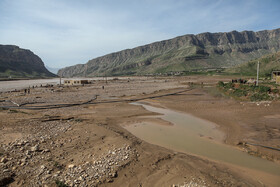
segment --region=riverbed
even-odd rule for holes
[[[0,92],[4,92],[18,90],[33,87],[40,87],[41,85],[44,86],[48,84],[49,85],[54,85],[63,84],[65,80],[79,80],[83,79],[90,80],[96,80],[94,81],[101,80],[111,80],[115,78],[116,77],[103,77],[85,78],[80,78],[76,77],[78,78],[61,78],[61,81],[60,78],[46,79],[39,79],[21,80],[16,80],[4,81],[0,81]],[[120,79],[128,79],[128,77],[120,77],[122,78],[117,78]]]
[[[192,154],[208,158],[209,159],[231,164],[276,175],[280,175],[280,165],[248,154],[223,143],[225,136],[223,132],[219,130],[217,125],[208,121],[198,118],[188,114],[175,111],[163,108],[156,107],[141,103],[131,103],[135,105],[139,105],[152,112],[160,114],[151,117],[160,118],[173,124],[171,126],[155,124],[150,121],[144,121],[140,123],[137,123],[124,127],[129,131],[136,136],[145,141],[173,150]]]

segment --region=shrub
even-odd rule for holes
[[[233,94],[238,97],[247,96],[247,91],[245,90],[237,89],[233,91]]]
[[[267,86],[263,86],[262,85],[258,86],[251,86],[251,90],[257,92],[262,93],[266,93],[271,91],[271,88]]]
[[[57,180],[55,182],[58,187],[68,187],[64,182]]]
[[[226,83],[224,87],[224,88],[229,89],[234,87],[234,84],[230,82],[228,83]]]
[[[278,89],[274,89],[270,91],[274,94],[280,93],[279,92],[279,90]]]
[[[266,93],[254,93],[251,97],[250,95],[250,100],[253,101],[258,101],[267,100],[271,100],[271,97]]]
[[[219,81],[218,84],[219,87],[224,87],[225,85],[226,84],[222,81]]]
[[[258,91],[262,93],[266,93],[271,91],[271,88],[266,86],[259,86],[258,89]]]
[[[275,98],[277,98],[277,96],[273,95],[273,94],[277,94],[280,93],[279,89],[277,89],[277,86],[273,85],[267,85],[269,84],[263,85],[263,84],[259,86],[244,84],[238,84],[230,82],[229,83],[225,83],[221,81],[220,80],[217,85],[217,87],[221,88],[219,90],[226,94],[234,97],[242,97],[249,100],[254,101],[271,100]],[[272,95],[269,95],[271,92],[272,94]]]
[[[58,168],[59,169],[63,169],[63,165],[60,164],[56,161],[54,161],[54,167]]]

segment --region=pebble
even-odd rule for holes
[[[53,183],[53,181],[58,180],[70,186],[95,186],[104,182],[111,182],[117,175],[118,169],[127,164],[137,153],[130,146],[126,145],[117,148],[111,147],[107,152],[97,157],[92,152],[89,156],[92,161],[88,161],[80,164],[73,164],[74,159],[68,158],[62,154],[56,157],[51,157],[52,150],[57,146],[61,147],[66,145],[64,142],[54,142],[53,136],[54,137],[70,128],[70,126],[67,122],[55,121],[40,123],[37,124],[33,121],[26,125],[30,125],[34,131],[34,133],[14,141],[7,145],[1,144],[0,148],[4,150],[4,156],[0,158],[0,175],[4,172],[13,171],[17,177],[24,176],[31,179],[26,181],[29,184],[20,184],[27,186],[45,186],[48,184]],[[64,161],[66,157],[70,161],[68,167],[57,167],[53,160],[59,161],[61,157]],[[8,159],[5,155],[9,155]],[[86,154],[85,158],[88,157]]]
[[[8,159],[4,157],[4,159],[3,157],[0,161],[1,163],[5,163],[9,160]]]
[[[75,167],[75,165],[74,164],[70,164],[69,166],[68,164],[68,168],[70,168],[70,169]]]
[[[31,146],[30,151],[34,152],[39,151],[39,147],[40,146],[36,145],[32,147]]]
[[[41,184],[49,184],[56,180],[51,174],[53,169],[47,164],[51,161],[46,162],[50,157],[50,149],[44,148],[47,141],[51,142],[50,141],[55,135],[55,134],[59,135],[59,133],[64,132],[71,126],[67,122],[56,121],[44,122],[44,123],[35,120],[21,126],[25,127],[30,126],[34,133],[27,135],[12,142],[8,144],[0,144],[0,148],[2,151],[3,157],[0,157],[0,176],[2,176],[6,173],[10,173],[11,170],[18,177],[22,176],[30,178],[30,180],[26,180],[28,184],[24,185],[25,181],[22,181],[21,185],[28,186],[45,186]],[[59,172],[56,177],[60,177],[61,173]],[[37,153],[41,150],[41,154]],[[6,155],[10,155],[8,159]],[[44,165],[40,164],[44,162]],[[52,164],[51,167],[55,167]]]

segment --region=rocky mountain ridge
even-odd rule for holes
[[[113,53],[93,59],[84,64],[80,64],[64,68],[59,70],[58,75],[65,77],[71,77],[80,76],[84,77],[99,76],[130,75],[160,74],[168,72],[177,72],[188,71],[193,69],[208,68],[230,67],[262,56],[263,55],[276,52],[280,50],[280,29],[276,29],[274,30],[266,30],[257,32],[249,31],[238,32],[236,31],[220,33],[203,33],[195,35],[191,34],[177,37],[169,40],[166,40],[142,46]]]
[[[19,48],[18,46],[12,45],[0,45],[0,77],[3,78],[11,77],[14,78],[28,78],[55,77],[55,75],[47,70],[41,58],[36,55],[31,51],[26,49]]]

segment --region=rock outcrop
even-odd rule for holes
[[[59,70],[58,75],[65,77],[82,76],[103,76],[126,75],[133,75],[156,74],[164,73],[168,72],[187,71],[195,69],[216,68],[223,67],[230,67],[267,54],[277,52],[280,48],[280,29],[273,30],[266,30],[257,32],[249,31],[238,32],[236,31],[221,33],[203,33],[195,35],[187,35],[181,36],[168,40],[158,42],[110,54],[90,60],[86,63],[64,68]]]
[[[3,78],[11,77],[14,78],[22,78],[51,77],[55,77],[56,76],[52,73],[51,73],[46,69],[42,60],[30,50],[22,49],[17,46],[11,45],[0,45],[0,77]]]

